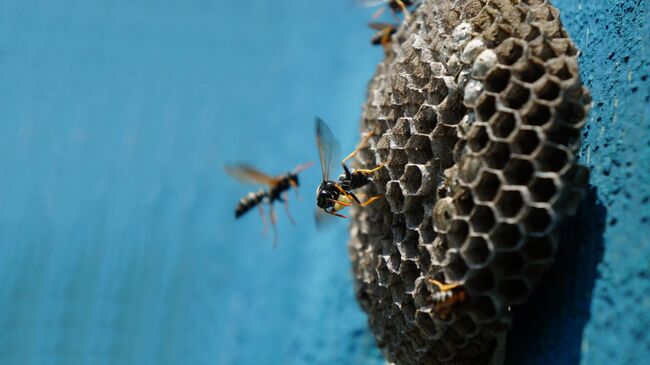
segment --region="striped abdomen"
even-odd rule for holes
[[[237,219],[259,204],[267,197],[268,193],[262,189],[256,192],[250,192],[247,196],[243,198],[239,201],[235,210],[235,216]]]

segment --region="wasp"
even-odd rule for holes
[[[371,45],[381,45],[385,47],[390,43],[390,39],[392,35],[396,33],[397,29],[396,25],[389,23],[382,23],[372,22],[374,23],[369,23],[369,27],[377,31],[371,39]]]
[[[428,282],[436,286],[439,290],[432,294],[431,298],[434,304],[435,310],[442,318],[446,318],[452,310],[453,306],[460,302],[464,302],[467,298],[467,293],[460,283],[456,283],[448,284],[444,284],[434,279],[430,278],[429,277]]]
[[[275,177],[270,176],[247,164],[239,164],[231,166],[226,166],[225,170],[230,175],[241,182],[266,185],[269,188],[248,193],[244,198],[240,199],[235,209],[235,218],[238,219],[252,209],[257,206],[259,210],[266,232],[267,226],[262,203],[267,203],[269,206],[269,218],[274,231],[274,244],[275,246],[277,236],[276,225],[277,220],[274,208],[274,202],[279,202],[284,203],[286,214],[292,224],[296,224],[289,212],[287,192],[292,188],[298,193],[299,181],[298,174],[313,165],[313,161],[298,166],[292,171]]]
[[[365,7],[373,7],[384,4],[387,4],[393,15],[397,16],[398,13],[402,12],[407,20],[410,17],[409,8],[416,4],[416,0],[361,0]],[[385,9],[386,8],[382,7],[373,15],[373,19],[378,18],[382,14]]]
[[[339,149],[339,145],[328,126],[320,118],[316,118],[316,138],[320,159],[323,180],[317,189],[317,206],[327,213],[342,218],[349,218],[337,212],[355,203],[361,206],[366,206],[383,197],[383,195],[374,196],[362,203],[352,191],[352,190],[360,188],[372,182],[370,175],[382,168],[385,164],[382,164],[373,169],[354,169],[350,170],[346,165],[346,161],[354,157],[372,135],[371,133],[367,134],[353,152],[348,155],[341,163],[344,173],[339,176],[338,181],[334,181],[329,179],[332,162]]]

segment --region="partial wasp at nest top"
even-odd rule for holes
[[[320,158],[322,173],[322,181],[317,190],[317,206],[328,214],[343,218],[348,217],[337,212],[356,203],[361,206],[365,206],[383,197],[382,195],[374,196],[362,203],[352,190],[360,188],[372,182],[371,175],[375,172],[382,168],[384,164],[379,165],[373,169],[349,169],[346,164],[346,161],[354,157],[372,135],[372,133],[368,133],[354,151],[341,161],[341,166],[345,172],[339,176],[338,181],[330,180],[330,174],[332,163],[339,149],[339,145],[328,126],[321,119],[316,118],[316,140]]]
[[[399,19],[397,14],[402,13],[404,14],[404,18],[407,19],[410,17],[410,13],[409,9],[415,5],[417,1],[415,0],[360,0],[364,7],[373,7],[386,4],[396,18]],[[377,10],[373,16],[373,20],[377,18],[385,11],[386,7],[382,7]]]
[[[298,174],[313,165],[313,162],[308,162],[297,166],[293,171],[274,177],[266,174],[247,164],[238,164],[225,167],[225,171],[240,182],[266,185],[267,189],[262,188],[255,192],[250,192],[244,198],[240,199],[235,209],[235,219],[239,218],[252,209],[257,206],[259,210],[265,229],[265,233],[267,230],[267,225],[262,204],[269,204],[269,217],[274,233],[274,247],[277,242],[276,224],[277,220],[273,204],[277,201],[284,203],[286,213],[291,223],[295,223],[288,209],[288,201],[287,192],[292,188],[298,193],[299,181]]]

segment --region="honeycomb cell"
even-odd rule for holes
[[[470,218],[470,222],[473,232],[478,233],[486,233],[490,231],[494,226],[495,222],[494,212],[489,206],[481,205],[477,205],[474,210]]]
[[[408,158],[409,162],[416,164],[424,164],[431,160],[433,156],[431,145],[431,143],[428,137],[424,135],[413,135],[409,140],[406,146],[406,151]]]
[[[405,211],[404,215],[407,228],[411,229],[415,229],[421,224],[424,214],[424,208],[421,197],[410,197],[410,200],[407,196],[407,200],[405,202]]]
[[[472,318],[467,315],[463,315],[457,319],[454,325],[454,329],[460,336],[465,337],[472,337],[476,334],[478,330],[478,326],[476,324],[472,319]]]
[[[527,236],[523,245],[522,252],[528,261],[534,262],[541,261],[548,261],[552,257],[555,252],[555,245],[550,237],[543,237],[529,236],[528,238]]]
[[[406,260],[401,263],[400,277],[402,281],[404,288],[405,292],[412,292],[415,287],[415,280],[420,276],[420,272],[418,266],[414,261],[410,260]]]
[[[495,271],[498,276],[506,278],[519,277],[523,272],[525,268],[525,260],[523,255],[518,252],[514,251],[508,252],[500,252],[495,254],[493,267]]]
[[[527,185],[531,179],[534,172],[534,168],[531,161],[517,158],[512,158],[508,163],[504,171],[504,176],[506,180],[509,184],[516,185]]]
[[[499,111],[490,121],[490,128],[492,135],[498,139],[507,140],[514,133],[517,128],[517,121],[515,117],[511,112]]]
[[[487,147],[489,139],[486,127],[484,125],[474,124],[471,129],[469,133],[469,140],[468,145],[471,150],[476,153],[480,153],[484,151]]]
[[[571,127],[577,128],[581,128],[584,123],[586,115],[584,108],[578,104],[574,102],[563,102],[558,108],[558,115],[560,115],[562,123]]]
[[[497,175],[489,171],[484,171],[478,183],[474,189],[475,195],[479,201],[487,202],[492,201],[497,194],[499,187],[501,183]]]
[[[451,222],[449,230],[447,234],[447,241],[448,247],[453,248],[458,248],[464,243],[467,238],[469,234],[469,226],[467,222],[459,219],[456,219]]]
[[[465,285],[468,290],[474,294],[484,294],[488,293],[494,289],[496,283],[496,279],[494,274],[492,270],[488,268],[484,268],[477,270],[473,270],[469,272],[465,282]]]
[[[544,177],[536,176],[532,181],[529,186],[530,195],[533,201],[540,202],[551,202],[558,190],[556,180],[550,177]]]
[[[560,93],[560,86],[556,82],[549,78],[543,83],[535,88],[535,93],[538,98],[542,100],[553,101],[559,97]]]
[[[443,272],[448,282],[457,282],[461,280],[465,276],[469,269],[462,258],[457,251],[447,251],[447,265],[444,267]]]
[[[513,38],[508,38],[497,47],[496,52],[498,56],[498,60],[500,64],[507,65],[512,65],[518,61],[522,57],[525,43],[520,40]]]
[[[387,166],[391,179],[397,180],[404,174],[405,166],[408,161],[407,155],[405,151],[401,149],[391,149],[390,154]]]
[[[415,165],[407,165],[404,174],[400,179],[400,183],[405,188],[406,194],[411,195],[416,194],[420,188],[422,184],[422,173],[419,166]]]
[[[425,89],[428,93],[426,103],[432,105],[439,105],[445,98],[449,94],[448,88],[444,79],[439,77],[433,77],[430,82]]]
[[[461,159],[459,165],[460,171],[458,177],[466,184],[472,184],[480,175],[481,169],[483,162],[480,157],[469,155],[464,155]]]
[[[475,109],[480,121],[488,121],[496,111],[496,100],[494,96],[488,94],[484,94],[479,100]]]
[[[429,313],[427,313],[420,311],[416,311],[415,318],[416,325],[423,333],[425,337],[436,337],[437,332],[437,328],[434,322]]]
[[[508,86],[510,79],[511,74],[509,70],[504,68],[496,68],[486,75],[485,82],[485,90],[492,92],[498,93],[504,90]]]
[[[431,133],[434,129],[437,123],[437,114],[435,106],[427,104],[423,104],[414,118],[414,123],[417,133],[427,134]]]
[[[520,65],[516,68],[515,73],[516,77],[520,80],[527,83],[532,83],[536,81],[542,77],[546,72],[544,65],[541,61],[531,58],[527,62]]]
[[[514,218],[518,216],[522,211],[524,207],[524,200],[520,191],[518,190],[502,190],[499,195],[496,201],[496,207],[499,212],[501,217],[506,218]]]
[[[521,128],[517,134],[514,140],[513,147],[513,152],[525,156],[534,155],[540,147],[541,141],[537,132],[533,129],[525,129]]]
[[[545,144],[541,150],[538,156],[540,166],[543,171],[558,172],[562,171],[571,162],[570,152],[559,146],[555,146],[550,144]]]
[[[543,234],[548,232],[552,227],[553,220],[547,208],[534,207],[530,207],[528,212],[523,221],[524,225],[529,233],[534,234]]]
[[[416,260],[419,254],[418,243],[418,237],[417,233],[413,233],[408,235],[406,239],[396,244],[399,251],[400,256],[408,260]]]
[[[535,102],[522,117],[522,121],[525,125],[540,126],[545,126],[550,124],[553,120],[553,114],[549,106],[542,104],[538,102]]]
[[[493,319],[497,315],[497,311],[496,306],[490,296],[480,296],[474,301],[473,306],[477,310],[473,313],[477,323],[487,322]]]
[[[388,201],[391,208],[391,211],[396,212],[403,212],[404,202],[404,196],[398,182],[396,181],[389,181],[386,196],[387,201]]]
[[[434,206],[433,215],[436,231],[443,233],[446,233],[452,225],[452,220],[456,214],[456,208],[455,210],[454,200],[450,197],[439,199]]]
[[[452,200],[454,204],[457,215],[462,217],[469,216],[474,208],[474,202],[471,194],[467,191],[462,192],[464,193],[459,194],[455,200]]]
[[[397,121],[395,126],[392,130],[392,132],[390,136],[391,140],[396,146],[400,147],[404,147],[408,141],[411,135],[410,131],[410,127],[407,119],[402,118]]]
[[[509,160],[510,156],[510,150],[507,143],[497,142],[491,142],[483,158],[484,161],[487,166],[493,169],[503,169]]]
[[[577,66],[573,60],[569,61],[570,60],[566,58],[562,57],[551,60],[547,63],[549,69],[549,73],[559,78],[560,80],[565,81],[570,80],[577,76]]]
[[[498,223],[490,234],[490,238],[493,245],[498,251],[518,249],[522,242],[522,233],[518,225],[509,223]]]
[[[489,263],[492,253],[491,248],[485,238],[481,236],[473,236],[462,246],[460,253],[466,264],[472,269],[482,268]]]
[[[507,88],[504,92],[502,97],[502,101],[505,106],[512,109],[519,109],[529,100],[530,96],[530,90],[524,86],[518,83],[512,82]]]

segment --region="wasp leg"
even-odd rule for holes
[[[350,199],[350,198],[359,204],[360,204],[360,202],[357,197],[353,194],[344,190],[339,184],[336,184],[335,186],[339,192],[341,194],[345,196]],[[337,202],[345,206],[350,206],[351,204],[342,203],[338,201],[335,200],[335,202]]]
[[[344,215],[331,211],[333,212],[325,210],[326,213],[332,215],[342,218],[347,218],[349,217]]]
[[[345,203],[335,199],[328,199],[331,201],[335,203],[339,204],[343,206],[348,207],[352,205],[352,203]]]
[[[344,158],[341,162],[342,165],[344,165],[346,161],[347,161],[356,155],[362,147],[366,144],[368,140],[373,134],[371,131],[364,136],[362,140],[349,155]]]
[[[407,22],[410,18],[410,13],[408,9],[404,3],[400,0],[396,0],[397,5],[399,6],[404,15],[404,18]]]
[[[361,169],[355,170],[355,172],[359,172],[365,174],[371,174],[379,170],[386,165],[383,163],[372,169]]]
[[[374,196],[364,202],[359,205],[362,207],[364,207],[374,202],[375,201],[384,197],[384,195],[376,195],[378,196]]]
[[[264,210],[261,204],[257,206],[260,214],[263,226],[263,235],[266,237],[268,233],[268,224],[265,217]]]
[[[286,214],[288,218],[292,225],[294,225],[296,224],[290,212],[288,203],[287,194],[285,193],[283,197],[283,201]]]
[[[270,210],[269,214],[272,228],[273,228],[273,248],[275,249],[277,246],[277,239],[278,235],[277,228],[276,223],[277,225],[277,217],[275,213],[275,211],[272,204],[270,206]]]
[[[434,279],[430,278],[428,279],[427,279],[431,284],[436,285],[439,289],[441,291],[447,291],[452,290],[460,286],[462,284],[456,283],[448,284],[444,284]]]

